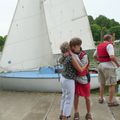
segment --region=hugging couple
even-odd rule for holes
[[[90,95],[90,77],[88,69],[89,69],[89,62],[88,57],[85,51],[82,50],[81,46],[82,42],[80,38],[72,38],[68,44],[68,42],[64,42],[60,47],[61,53],[62,51],[62,56],[59,60],[59,62],[63,65],[63,69],[62,74],[60,78],[61,85],[62,87],[62,91],[61,106],[60,108],[61,112],[60,116],[60,120],[71,120],[71,113],[73,105],[74,102],[74,120],[80,120],[79,112],[78,108],[79,100],[79,96],[81,96],[85,98],[87,113],[85,117],[86,120],[92,120],[91,112]]]

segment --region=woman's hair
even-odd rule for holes
[[[81,45],[82,44],[82,40],[79,38],[72,38],[70,41],[70,47],[75,47],[77,45]]]
[[[65,42],[61,44],[60,49],[62,53],[68,52],[70,50],[69,43],[67,42]]]

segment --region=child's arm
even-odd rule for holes
[[[86,65],[82,67],[80,65],[75,57],[75,56],[72,55],[72,64],[76,70],[81,72],[86,69],[89,65],[89,64]]]

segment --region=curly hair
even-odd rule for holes
[[[70,47],[68,42],[65,42],[61,44],[60,49],[62,53],[64,53],[70,50]]]

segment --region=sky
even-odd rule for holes
[[[100,15],[105,15],[107,17],[111,19],[113,19],[113,18],[120,23],[120,12],[119,14],[120,8],[120,0],[83,0],[85,5],[86,10],[88,15],[92,15],[95,18]],[[4,35],[8,34],[8,32],[11,22],[16,6],[18,0],[0,0],[0,35],[4,36]]]

